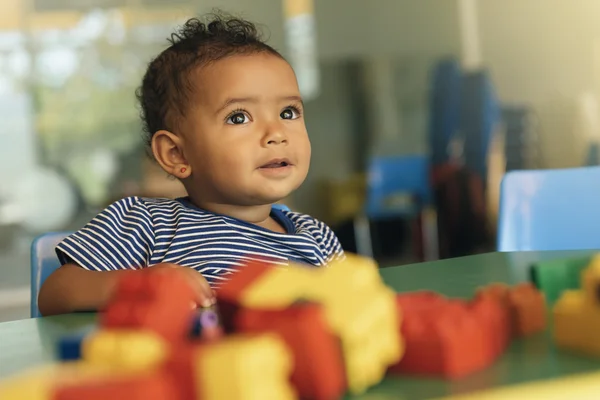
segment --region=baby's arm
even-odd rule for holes
[[[87,270],[75,264],[70,263],[62,266],[51,274],[42,285],[38,299],[38,306],[41,314],[45,316],[82,311],[91,311],[102,310],[109,300],[119,278],[126,270],[108,271],[93,271]],[[167,273],[176,273],[181,275],[195,291],[197,304],[207,307],[215,303],[214,295],[208,283],[200,273],[193,269],[170,264],[163,263],[151,267],[153,271],[161,270]],[[143,268],[135,272],[142,273],[148,269]]]
[[[87,270],[73,263],[69,263],[62,266],[51,274],[45,281],[41,287],[38,299],[38,306],[42,315],[46,316],[80,311],[99,310],[106,304],[119,277],[126,270],[114,271],[95,271]]]

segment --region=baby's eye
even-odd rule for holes
[[[239,112],[234,114],[233,114],[227,118],[226,123],[235,125],[248,123],[249,119],[248,117],[245,113]]]
[[[293,120],[298,118],[300,114],[299,111],[292,107],[284,109],[279,116],[283,119]]]

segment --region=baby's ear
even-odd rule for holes
[[[182,142],[181,138],[171,132],[164,130],[160,130],[153,135],[151,144],[153,156],[159,164],[167,173],[180,179],[184,179],[190,176],[191,172],[191,167],[184,156]]]

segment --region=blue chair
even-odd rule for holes
[[[582,168],[551,170],[513,171],[506,174],[501,183],[500,204],[497,237],[497,249],[502,252],[517,251],[572,250],[600,249],[600,167],[586,167]]]
[[[373,255],[369,221],[394,217],[404,217],[411,218],[420,215],[425,208],[432,204],[432,195],[430,185],[430,163],[427,156],[421,155],[412,155],[410,156],[380,157],[372,159],[369,166],[367,179],[366,202],[363,213],[353,220],[358,253],[369,257]],[[437,228],[434,235],[426,232],[426,242],[430,242],[435,235],[436,242],[433,246],[437,246]],[[431,254],[431,249],[426,250],[426,254]],[[432,256],[426,258],[436,258]],[[430,247],[425,243],[426,247]]]
[[[38,295],[42,284],[48,276],[60,266],[55,250],[56,245],[72,232],[53,232],[41,235],[35,238],[31,247],[31,291],[30,314],[32,318],[41,316],[38,307]]]

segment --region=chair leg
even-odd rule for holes
[[[359,214],[361,215],[356,216],[353,221],[357,254],[361,255],[361,256],[373,258],[373,251],[370,228],[369,219],[363,214]]]
[[[422,213],[422,222],[423,226],[422,230],[423,240],[423,250],[425,261],[439,260],[438,226],[437,225],[437,213],[435,209],[431,208],[425,208]]]

